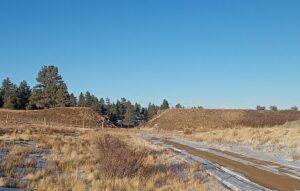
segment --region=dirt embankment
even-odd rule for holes
[[[159,116],[148,122],[147,127],[158,127],[161,129],[169,130],[204,129],[227,128],[244,126],[242,127],[270,127],[284,124],[289,121],[295,121],[300,119],[300,112],[296,111],[264,111],[248,110],[244,110],[204,109],[171,109],[166,111]]]
[[[89,108],[50,108],[52,109],[38,110],[27,110],[27,111],[0,109],[0,124],[7,124],[24,125],[28,124],[49,125],[69,126],[78,127],[87,127],[91,128],[102,127],[102,122],[106,119],[100,115],[96,112]]]

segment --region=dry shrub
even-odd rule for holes
[[[13,129],[12,128],[8,128],[0,127],[0,135],[9,134],[13,132]]]
[[[142,169],[144,160],[147,155],[147,151],[141,152],[143,151],[137,151],[129,148],[127,144],[115,137],[107,134],[97,140],[97,146],[98,146],[101,174],[107,178],[117,177],[118,178],[132,177],[138,174],[140,169]]]
[[[184,132],[182,132],[186,135],[192,135],[193,133],[193,129],[189,128],[184,129]]]

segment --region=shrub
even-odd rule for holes
[[[277,106],[270,106],[270,110],[273,111],[278,111],[278,110]]]
[[[193,130],[190,128],[186,128],[185,130],[184,128],[184,133],[185,135],[189,135],[193,134]]]
[[[293,108],[292,106],[290,110],[293,111],[298,111],[298,107],[297,106],[293,106]]]
[[[258,105],[256,108],[256,109],[262,111],[267,109],[265,108],[267,107]]]
[[[115,137],[107,134],[97,140],[97,144],[99,153],[100,165],[100,171],[102,172],[100,176],[104,176],[106,178],[115,178],[115,177],[119,178],[132,177],[138,174],[140,169],[143,169],[143,163],[147,155],[147,151],[142,152],[134,150],[129,148],[126,143]]]

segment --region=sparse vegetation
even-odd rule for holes
[[[165,112],[157,118],[155,118],[147,123],[147,127],[153,127],[156,125],[165,130],[179,130],[192,129],[196,131],[205,131],[210,130],[237,127],[271,127],[277,125],[281,125],[289,121],[295,121],[300,119],[300,112],[296,112],[288,110],[275,112],[271,111],[242,110],[226,110],[204,109],[170,109]]]
[[[1,172],[5,172],[0,185],[7,187],[46,191],[51,190],[118,190],[186,190],[187,188],[193,190],[204,190],[208,189],[208,185],[206,185],[199,180],[194,178],[194,173],[202,173],[206,176],[199,165],[194,165],[188,164],[175,158],[172,154],[145,143],[135,135],[135,132],[113,130],[97,131],[89,129],[81,130],[73,128],[58,127],[28,126],[24,126],[16,128],[12,132],[8,131],[0,137],[1,151],[8,152],[0,163]],[[37,152],[43,155],[42,159],[46,164],[41,168],[37,166],[38,163],[34,157]],[[15,171],[17,169],[27,169],[21,173]],[[16,140],[22,140],[22,147]],[[180,175],[183,171],[185,176]],[[43,129],[42,133],[39,129]],[[172,158],[172,160],[166,160]]]
[[[8,110],[0,110],[0,124],[11,124],[21,126],[25,124],[30,125],[30,124],[37,125],[43,125],[45,129],[45,127],[51,126],[55,126],[78,127],[83,128],[87,127],[92,128],[100,128],[105,120],[105,118],[92,110],[93,109],[87,108],[53,108],[49,109],[35,111],[30,111]],[[110,125],[105,123],[104,123],[105,128]]]

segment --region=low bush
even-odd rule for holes
[[[107,134],[97,140],[97,143],[99,154],[101,172],[101,175],[107,178],[111,178],[115,177],[119,178],[132,177],[137,175],[142,172],[143,166],[144,161],[147,155],[148,151],[137,151],[129,148],[126,143],[122,141],[116,137]]]

